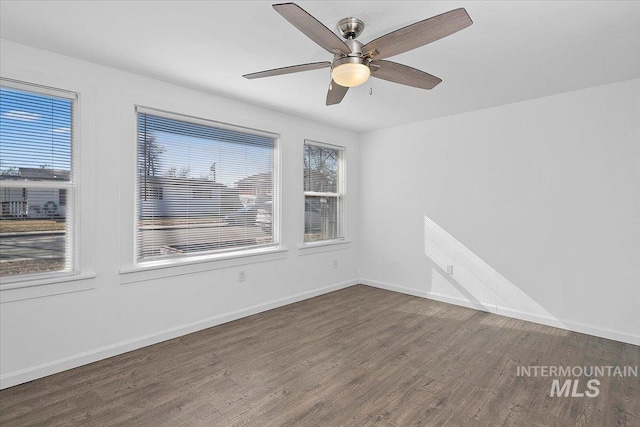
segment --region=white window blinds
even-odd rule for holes
[[[138,189],[137,252],[138,260],[144,260],[248,249],[276,244],[273,224],[276,218],[274,197],[277,193],[274,178],[276,167],[276,141],[273,135],[237,128],[208,121],[138,107]]]
[[[74,268],[73,227],[74,221],[75,187],[72,170],[73,137],[75,130],[75,94],[3,80],[0,89],[0,203],[1,207],[0,232],[0,277],[10,277],[57,272],[72,272]]]

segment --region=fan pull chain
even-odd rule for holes
[[[371,82],[371,78],[369,78],[369,95],[371,96],[373,93]]]

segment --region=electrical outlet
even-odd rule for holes
[[[335,259],[333,261],[333,269],[337,269],[338,267],[338,261],[339,260]]]
[[[239,282],[241,282],[245,281],[245,272],[246,271],[242,270],[240,271],[239,272]]]
[[[453,265],[451,264],[447,264],[446,267],[446,273],[450,275],[454,274],[453,273]]]

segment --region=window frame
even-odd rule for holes
[[[81,276],[81,252],[78,248],[81,240],[80,219],[81,186],[79,180],[80,173],[79,168],[80,149],[79,145],[80,127],[79,113],[80,109],[80,93],[73,91],[4,77],[0,77],[0,86],[8,88],[37,94],[65,99],[72,101],[70,134],[71,138],[69,181],[61,182],[33,181],[23,181],[12,183],[8,181],[1,184],[5,188],[18,188],[27,189],[38,189],[65,190],[66,211],[65,218],[65,250],[71,258],[69,269],[32,273],[3,277],[0,286],[0,290],[10,290],[66,281],[79,280],[92,277],[92,274]],[[87,289],[81,286],[81,290]]]
[[[207,118],[147,106],[142,104],[134,103],[133,106],[135,122],[134,140],[137,154],[138,132],[138,114],[144,114],[201,125],[266,137],[273,139],[273,179],[273,201],[274,211],[272,215],[272,243],[270,244],[224,250],[201,251],[187,254],[179,254],[149,259],[139,258],[139,251],[137,234],[139,215],[139,199],[140,191],[137,172],[138,154],[134,156],[136,167],[136,173],[134,177],[133,206],[133,261],[132,268],[121,268],[120,274],[133,274],[145,271],[213,262],[237,263],[236,259],[251,259],[264,254],[275,254],[285,251],[280,238],[281,221],[280,198],[282,190],[281,175],[281,167],[280,134],[250,127],[231,124]],[[123,283],[130,282],[126,279]],[[222,264],[219,268],[225,268]],[[173,274],[167,273],[168,277]],[[210,269],[205,267],[204,271]]]
[[[302,221],[302,242],[300,246],[303,249],[321,246],[341,244],[348,242],[346,234],[346,168],[347,147],[331,144],[309,139],[305,139],[303,145],[303,157],[304,155],[304,146],[310,145],[339,151],[336,193],[328,192],[320,192],[304,191],[304,160],[303,163],[303,174]],[[306,200],[308,196],[311,197],[332,197],[336,198],[337,206],[337,218],[338,228],[337,232],[338,236],[334,238],[309,241],[305,241],[306,215]]]

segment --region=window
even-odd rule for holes
[[[138,261],[148,261],[166,258],[236,251],[276,245],[277,241],[272,223],[276,218],[273,214],[258,221],[258,210],[278,205],[274,201],[277,191],[275,179],[277,156],[275,135],[195,118],[138,107],[138,139],[137,219],[136,240]]]
[[[310,242],[340,239],[344,237],[342,224],[344,191],[343,186],[343,166],[344,148],[309,141],[305,141],[304,148],[304,197],[305,201],[304,232],[304,242]]]
[[[76,187],[73,171],[73,151],[75,127],[76,94],[19,83],[2,79],[0,90],[0,276],[4,281],[13,279],[36,278],[54,273],[72,273],[75,267],[74,256],[74,212]]]
[[[152,184],[144,185],[144,189],[143,200],[147,201],[150,200],[163,200],[163,188]]]

